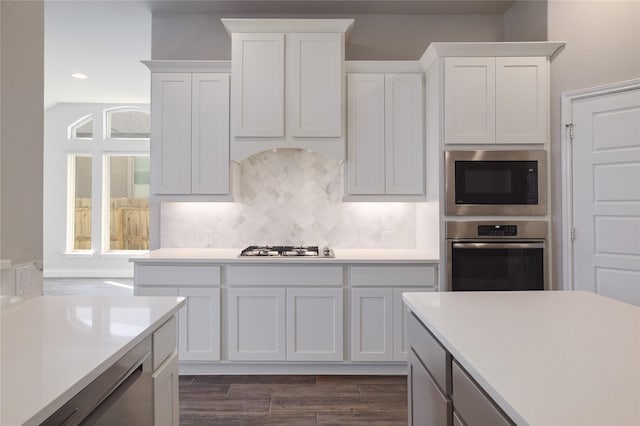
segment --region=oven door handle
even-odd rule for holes
[[[482,242],[464,243],[454,242],[452,245],[453,248],[458,249],[543,249],[546,245],[543,243],[496,243]]]

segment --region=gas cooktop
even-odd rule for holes
[[[321,249],[317,246],[272,246],[269,245],[265,246],[250,246],[241,251],[240,257],[318,257],[331,258],[335,257],[334,253],[328,246]]]

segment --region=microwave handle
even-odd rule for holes
[[[459,243],[455,243],[451,246],[456,249],[543,249],[546,245],[543,243],[499,243],[487,242]]]

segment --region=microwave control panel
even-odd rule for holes
[[[477,235],[480,236],[494,236],[513,237],[517,236],[517,225],[479,225]]]

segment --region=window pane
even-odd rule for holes
[[[69,137],[72,139],[89,140],[93,139],[93,118],[90,114],[89,116],[84,117],[72,124],[69,129]]]
[[[92,165],[90,156],[72,155],[74,180],[75,180],[74,189],[74,236],[74,250],[87,250],[91,249],[91,195]]]
[[[110,201],[109,220],[110,250],[148,250],[149,230],[149,213],[147,200],[149,193],[149,156],[118,156],[112,155],[107,157],[107,167]]]
[[[107,121],[109,125],[107,138],[120,139],[149,139],[150,135],[150,118],[148,112],[137,110],[116,110],[107,112]]]

